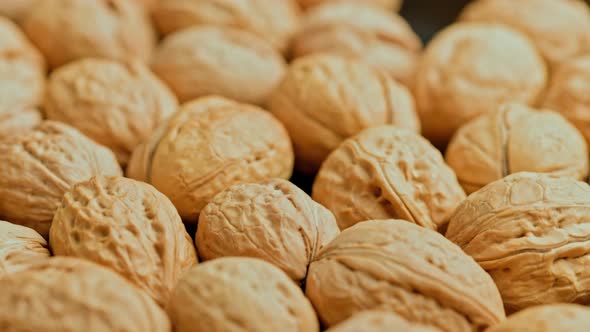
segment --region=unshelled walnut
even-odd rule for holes
[[[50,256],[46,241],[42,236],[32,229],[0,220],[0,279],[2,279],[5,275],[19,271],[40,260],[48,259]]]
[[[314,55],[298,59],[292,63],[283,81],[273,93],[269,102],[270,111],[285,125],[293,140],[295,153],[297,158],[297,168],[308,173],[314,173],[331,151],[338,147],[342,141],[369,127],[390,124],[418,132],[420,127],[412,97],[408,90],[383,73],[379,73],[363,63],[331,55]]]
[[[332,326],[364,310],[385,310],[394,312],[410,322],[432,326],[446,332],[480,331],[505,319],[500,294],[489,275],[458,247],[436,232],[410,223],[397,220],[363,221],[344,231],[322,250],[311,264],[306,281],[306,293],[326,326]]]
[[[492,277],[501,293],[506,308],[510,311],[518,310],[535,305],[562,302],[589,303],[588,294],[590,287],[590,271],[586,268],[590,261],[589,247],[585,239],[590,236],[590,225],[587,216],[590,211],[590,186],[586,183],[565,177],[561,178],[535,173],[517,173],[492,183],[472,194],[458,207],[449,224],[446,236],[474,258]]]
[[[171,199],[182,217],[194,223],[201,209],[217,194],[231,185],[248,182],[255,182],[273,178],[290,178],[292,171],[294,158],[290,140],[287,131],[271,114],[255,106],[239,103],[220,97],[205,97],[183,105],[167,124],[160,127],[147,142],[138,146],[134,152],[128,168],[128,176],[150,183]]]
[[[397,11],[402,7],[403,0],[297,0],[303,8],[309,8],[317,5],[326,3],[331,2],[352,2],[361,3],[365,5],[370,5],[390,9]]]
[[[335,219],[331,212],[311,199],[307,194],[290,182],[280,179],[272,179],[263,182],[235,185],[216,195],[200,214],[196,237],[196,243],[200,257],[205,260],[228,256],[245,256],[263,259],[279,267],[293,279],[298,281],[305,278],[309,264],[316,254],[340,232]]]
[[[87,261],[71,258],[49,258],[31,266],[27,269],[4,277],[0,283],[0,331],[7,332],[40,331],[53,332],[69,332],[90,331],[101,332],[122,331],[135,332],[156,331],[167,332],[171,331],[170,322],[165,313],[151,298],[120,276],[108,269]]]
[[[7,17],[17,22],[19,22],[25,17],[32,8],[38,4],[40,0],[16,0],[18,1],[10,0],[2,0],[0,3],[0,15]]]
[[[12,136],[22,134],[38,126],[42,121],[42,116],[39,110],[35,109],[8,109],[0,111],[0,140]]]
[[[588,148],[584,138],[576,128],[558,113],[547,110],[536,110],[520,104],[507,104],[502,106],[495,112],[483,115],[467,123],[458,130],[452,139],[446,151],[446,161],[455,172],[461,184],[468,194],[478,190],[487,184],[514,173],[526,171],[552,174],[556,176],[567,176],[579,180],[587,179],[589,168]]]
[[[427,228],[435,230],[445,226],[450,216],[465,197],[454,173],[444,162],[442,155],[428,141],[417,134],[390,126],[382,126],[368,129],[342,143],[325,161],[316,178],[313,188],[313,198],[333,212],[341,229],[349,227],[358,222],[370,219],[403,219]]]
[[[329,332],[362,332],[366,331],[377,332],[389,332],[393,331],[416,332],[437,332],[441,331],[433,327],[409,322],[398,315],[387,311],[364,311],[354,315],[350,318],[326,331]]]
[[[520,332],[524,331],[529,332],[586,332],[590,323],[590,309],[584,306],[573,304],[556,304],[552,305],[545,305],[533,307],[522,311],[511,316],[506,320],[485,331],[487,332]]]
[[[184,274],[174,290],[168,310],[176,332],[180,332],[263,331],[304,331],[315,332],[319,331],[318,321],[312,306],[299,287],[280,269],[262,260],[242,257],[226,257],[203,263]]]
[[[105,59],[92,59],[88,58],[70,63],[54,71],[49,79],[45,101],[45,109],[48,119],[64,122],[76,128],[89,137],[111,149],[123,165],[127,163],[131,153],[136,146],[149,137],[154,128],[178,110],[178,102],[173,94],[145,65],[138,61],[132,61],[121,63]]]
[[[37,127],[20,135],[15,136],[0,141],[0,198],[0,216],[11,222],[33,228],[43,236],[47,237],[53,216],[62,199],[63,194],[75,183],[86,180],[95,175],[121,175],[122,171],[111,151],[97,144],[74,129],[64,124],[50,121],[44,121]]]

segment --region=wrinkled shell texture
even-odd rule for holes
[[[590,259],[590,245],[589,241],[590,227],[587,216],[590,211],[590,187],[587,183],[567,178],[557,178],[535,173],[518,173],[492,183],[471,195],[460,205],[450,221],[446,236],[470,255],[491,275],[498,287],[508,310],[517,310],[535,305],[560,302],[570,302],[589,303],[590,286],[588,266]]]
[[[122,164],[126,164],[134,148],[144,140],[148,138],[157,125],[173,114],[177,110],[178,102],[170,90],[141,62],[135,61],[124,63],[98,59],[84,59],[69,64],[53,72],[48,83],[48,91],[45,101],[45,111],[49,119],[68,123],[99,143],[109,147],[116,155]]]
[[[558,304],[550,305],[538,306],[524,310],[511,316],[506,320],[490,328],[485,332],[517,332],[521,331],[534,332],[586,332],[590,323],[590,309],[584,306],[571,304]]]
[[[588,174],[588,149],[583,137],[575,127],[559,114],[551,111],[533,109],[519,104],[506,104],[496,112],[484,115],[471,121],[459,129],[449,144],[446,154],[446,161],[455,172],[461,184],[468,194],[480,189],[487,184],[511,174],[524,171],[546,173],[558,176],[566,176],[581,180],[586,179]]]
[[[0,112],[0,139],[4,139],[11,136],[22,134],[38,126],[42,121],[42,115],[40,111],[36,109],[7,109]]]
[[[297,285],[278,268],[264,261],[256,259],[231,257],[218,259],[204,263],[190,270],[182,277],[174,291],[168,310],[176,332],[213,332],[232,331],[236,332],[279,331],[304,331],[315,332],[319,331],[317,318],[311,305]]]
[[[97,177],[77,184],[65,194],[61,205],[56,211],[50,231],[50,244],[55,255],[73,256],[93,261],[116,271],[141,288],[161,304],[165,304],[173,287],[184,270],[197,263],[196,252],[180,218],[173,205],[169,200],[150,185],[137,181],[120,177]]]
[[[170,322],[164,311],[148,296],[112,271],[87,261],[70,258],[52,258],[36,264],[23,271],[6,276],[0,284],[0,330],[4,332],[28,332],[32,331],[63,332],[93,331],[100,332],[123,331],[133,332],[156,331],[171,332]]]
[[[419,324],[411,323],[393,313],[385,311],[366,311],[355,315],[343,322],[328,330],[328,332],[363,332],[367,331],[376,332],[389,332],[393,331],[416,332],[436,332],[441,331],[435,328]]]
[[[47,259],[51,256],[47,247],[47,243],[44,238],[32,229],[0,220],[0,279],[9,274],[19,271],[40,260]]]
[[[26,15],[40,0],[16,0],[18,1],[10,0],[4,0],[0,2],[0,15],[4,16],[16,21],[21,21]]]
[[[500,296],[491,278],[468,256],[458,247],[438,233],[401,220],[364,221],[344,231],[321,252],[311,265],[306,282],[306,292],[324,323],[328,326],[334,325],[363,310],[385,310],[394,312],[411,322],[429,325],[448,332],[479,331],[504,319],[504,312]]]
[[[297,59],[290,67],[280,86],[274,92],[269,103],[270,110],[287,128],[293,141],[295,153],[297,157],[297,168],[305,172],[314,172],[319,168],[322,162],[342,141],[366,128],[387,124],[392,124],[419,133],[420,126],[412,97],[408,90],[383,73],[378,73],[365,64],[329,55],[317,55]]]
[[[332,2],[357,2],[368,5],[381,7],[389,9],[394,9],[392,10],[397,11],[402,7],[403,0],[297,0],[303,8],[309,8],[321,4]]]
[[[305,278],[309,264],[316,254],[340,232],[335,219],[331,212],[319,204],[315,203],[307,194],[286,180],[274,179],[263,182],[232,186],[216,196],[200,213],[196,239],[199,255],[204,261],[225,256],[245,256],[259,258],[269,262],[282,269],[294,280],[301,280]]]
[[[451,214],[465,197],[464,193],[451,169],[445,164],[441,154],[425,139],[416,134],[390,126],[382,126],[369,129],[346,141],[327,158],[317,176],[313,188],[313,198],[333,212],[342,230],[358,222],[370,219],[385,219],[396,218],[406,220],[430,229],[436,229],[446,224]]]
[[[29,37],[45,56],[51,67],[56,68],[70,61],[86,57],[97,57],[118,60],[128,60],[136,58],[146,61],[150,58],[155,41],[155,35],[146,12],[133,0],[53,0],[51,1],[40,1],[29,14],[24,22],[23,27]]]
[[[418,67],[414,87],[414,93],[425,136],[438,145],[445,145],[456,130],[462,125],[478,115],[495,111],[497,107],[506,102],[515,102],[529,105],[535,103],[547,83],[547,69],[542,57],[532,43],[523,35],[504,26],[479,23],[458,23],[450,26],[438,34],[427,47]]]
[[[208,26],[190,28],[174,33],[165,38],[156,51],[152,64],[152,69],[174,92],[181,101],[185,102],[201,96],[212,95],[219,95],[243,102],[258,104],[264,103],[271,92],[279,83],[285,71],[286,64],[280,53],[269,44],[255,35],[248,32],[234,29]]]
[[[55,210],[59,205],[65,192],[75,183],[86,180],[96,175],[121,175],[122,172],[112,152],[88,139],[73,128],[57,122],[45,121],[33,130],[0,142],[0,210],[0,214],[5,220],[33,228],[46,238]]]

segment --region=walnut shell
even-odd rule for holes
[[[282,271],[269,263],[258,259],[241,257],[227,257],[206,262],[190,270],[182,277],[174,291],[168,310],[176,332],[196,332],[205,331],[209,332],[228,331],[304,331],[315,332],[319,331],[318,321],[312,306],[297,285]]]
[[[15,21],[19,22],[26,17],[27,14],[37,5],[40,0],[16,0],[18,1],[10,0],[0,0],[0,15],[7,17]]]
[[[472,194],[458,207],[449,224],[446,236],[470,255],[492,276],[502,295],[506,308],[511,311],[518,310],[535,305],[562,302],[589,303],[590,275],[587,266],[590,262],[590,246],[586,240],[590,235],[590,225],[587,216],[590,211],[590,187],[587,183],[568,178],[556,178],[545,174],[527,173],[518,173],[492,183]]]
[[[108,147],[115,153],[120,163],[126,164],[134,148],[143,141],[148,138],[157,125],[173,114],[178,109],[178,102],[172,93],[145,65],[138,61],[122,63],[104,59],[87,59],[73,62],[58,69],[51,74],[48,84],[47,95],[45,101],[45,111],[49,119],[64,122],[75,127],[95,141]]]
[[[47,243],[42,236],[32,229],[0,220],[0,279],[2,279],[5,275],[19,271],[40,260],[47,259],[51,256],[47,247]]]
[[[51,258],[22,271],[4,277],[0,283],[0,330],[4,332],[42,331],[49,332],[67,332],[90,331],[99,332],[122,331],[135,332],[154,331],[171,332],[170,322],[165,313],[151,298],[112,271],[87,261],[71,258]]]
[[[317,176],[313,188],[313,198],[333,212],[342,230],[358,222],[370,219],[403,219],[434,230],[445,226],[450,216],[465,197],[454,173],[444,162],[441,154],[428,141],[417,134],[390,126],[382,126],[365,130],[356,136],[347,140],[327,158]]]
[[[74,129],[64,124],[50,121],[44,121],[37,127],[23,134],[0,141],[0,201],[0,216],[11,222],[33,228],[43,236],[47,237],[54,212],[59,205],[65,192],[75,183],[86,180],[95,175],[121,175],[122,171],[111,151],[95,143]]]
[[[590,323],[590,309],[584,306],[572,304],[557,304],[553,305],[548,305],[538,306],[524,310],[511,316],[506,320],[485,331],[487,332],[517,332],[521,331],[532,332],[586,332]]]
[[[395,220],[364,221],[344,231],[322,251],[311,264],[306,282],[306,293],[316,309],[322,321],[328,326],[336,324],[363,310],[385,310],[394,312],[411,322],[432,326],[446,332],[479,331],[504,319],[504,312],[500,295],[490,276],[459,248],[438,233],[410,223]]]
[[[236,185],[228,188],[214,197],[200,214],[195,242],[200,256],[204,261],[225,256],[245,256],[263,259],[282,269],[293,279],[298,281],[305,278],[309,264],[319,250],[329,243],[340,231],[334,217],[330,211],[313,201],[307,194],[290,182],[280,179],[272,179],[265,182]]]
[[[397,11],[402,7],[403,0],[360,0],[362,1],[356,0],[297,0],[303,8],[308,8],[322,4],[332,2],[352,2],[361,3],[365,5],[368,5],[380,7]]]
[[[389,332],[393,331],[416,332],[438,332],[439,330],[433,327],[409,322],[395,313],[384,311],[364,311],[357,314],[328,330],[325,332],[363,332],[367,331],[376,332]]]
[[[0,111],[0,139],[4,139],[13,136],[22,134],[38,126],[42,121],[42,116],[40,111],[36,109],[14,109],[8,110]]]

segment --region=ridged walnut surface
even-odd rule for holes
[[[331,55],[313,55],[298,59],[292,63],[283,81],[272,95],[269,105],[270,110],[287,128],[293,141],[297,162],[297,168],[306,172],[312,173],[318,169],[323,161],[342,141],[366,128],[387,124],[396,125],[418,133],[420,126],[412,97],[408,90],[383,73],[378,73],[365,64]]]
[[[385,310],[394,312],[411,322],[432,326],[446,332],[480,331],[505,319],[500,295],[490,276],[458,247],[436,232],[399,220],[364,221],[344,231],[321,252],[311,265],[306,282],[306,293],[314,305],[322,321],[328,326],[336,324],[363,310]]]
[[[365,130],[358,135],[346,141],[327,158],[317,176],[313,188],[313,198],[333,212],[342,230],[358,222],[370,219],[403,219],[430,229],[437,229],[445,225],[453,211],[465,197],[454,173],[444,162],[441,154],[426,140],[415,133],[389,126],[382,126]]]
[[[79,183],[65,194],[61,205],[56,211],[50,231],[50,244],[54,254],[77,257],[93,261],[114,270],[142,289],[159,303],[164,306],[172,289],[183,272],[197,263],[196,253],[190,237],[187,233],[180,217],[169,199],[147,184],[122,177],[95,177],[87,181]]]
[[[538,306],[524,310],[511,316],[505,321],[485,331],[487,332],[566,332],[587,332],[590,325],[590,309],[584,306],[571,304],[556,304],[550,305]]]
[[[441,331],[433,327],[423,325],[409,322],[396,314],[385,311],[365,311],[355,315],[330,329],[326,332],[365,332],[369,331],[374,332],[389,332],[393,331],[406,332],[437,332]]]
[[[243,256],[259,258],[267,261],[282,269],[293,279],[298,281],[305,278],[309,264],[316,254],[340,232],[335,219],[331,212],[319,204],[315,203],[307,194],[290,182],[280,179],[273,179],[264,182],[238,185],[230,187],[216,196],[203,210],[200,215],[196,237],[196,243],[201,259],[208,260],[226,256]]]
[[[83,59],[64,66],[53,72],[48,83],[48,91],[45,101],[45,111],[49,119],[68,123],[96,141],[110,148],[117,156],[120,163],[126,164],[134,148],[148,137],[156,127],[177,110],[178,102],[172,93],[145,65],[138,61],[122,63],[104,59]]]
[[[18,22],[25,18],[27,13],[41,0],[16,0],[18,1],[10,0],[4,0],[0,2],[0,15],[4,16]]]
[[[461,205],[451,219],[446,236],[474,258],[492,277],[500,290],[507,310],[513,311],[540,304],[563,302],[590,303],[590,273],[586,267],[590,262],[590,223],[587,218],[590,211],[590,187],[587,183],[567,178],[556,178],[541,174],[529,173],[518,173],[490,184],[469,196]]]
[[[303,8],[309,8],[321,4],[331,2],[359,2],[364,4],[376,6],[397,11],[402,7],[403,0],[297,0]]]
[[[43,236],[47,238],[52,218],[56,209],[59,205],[65,192],[74,184],[88,179],[96,175],[121,175],[121,170],[112,152],[104,147],[97,144],[74,129],[64,124],[50,121],[45,121],[37,127],[25,133],[0,142],[0,216],[11,222],[33,228]]]
[[[271,114],[255,106],[239,103],[220,97],[205,97],[186,104],[180,110],[168,123],[158,129],[147,142],[139,146],[134,152],[128,168],[128,176],[153,184],[156,188],[170,198],[183,218],[194,223],[199,213],[214,196],[231,185],[248,182],[255,182],[273,178],[290,178],[293,167],[293,153],[290,140],[286,130]]]
[[[42,115],[39,110],[30,108],[26,109],[17,108],[16,109],[0,111],[0,139],[4,139],[11,136],[19,135],[31,130],[39,125],[42,121]]]
[[[51,258],[22,271],[4,277],[0,283],[0,330],[4,332],[29,332],[34,331],[57,332],[77,332],[81,331],[108,332],[116,331],[137,332],[156,331],[167,332],[171,331],[170,323],[164,311],[148,296],[111,270],[83,260],[68,258]]]
[[[30,265],[36,262],[50,257],[50,253],[47,247],[47,243],[42,236],[32,229],[0,220],[0,279],[9,274],[14,273],[26,268]]]
[[[587,179],[589,169],[588,150],[587,145],[583,137],[575,127],[559,114],[551,111],[534,109],[518,104],[505,104],[493,113],[483,115],[467,123],[456,132],[446,151],[446,161],[455,172],[461,184],[468,194],[478,190],[487,184],[514,173],[525,171],[547,173],[557,176],[567,176],[579,180]]]
[[[260,331],[311,332],[319,331],[317,317],[309,301],[295,283],[282,271],[269,263],[258,259],[239,257],[229,257],[206,262],[190,270],[182,277],[174,291],[168,310],[176,332],[256,332]]]

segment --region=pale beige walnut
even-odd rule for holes
[[[25,18],[29,11],[41,1],[39,0],[0,0],[0,15],[7,17],[19,23],[23,18]]]
[[[280,269],[262,260],[242,257],[226,257],[203,263],[185,273],[177,285],[170,301],[168,312],[177,332],[220,332],[224,331],[245,332],[269,331],[302,332],[318,332],[319,328],[317,318],[312,306],[299,287]]]
[[[576,128],[557,112],[533,109],[519,104],[507,104],[502,106],[495,112],[483,115],[467,123],[458,130],[452,139],[446,151],[446,161],[455,172],[461,185],[468,194],[480,189],[487,184],[511,174],[525,171],[532,172],[549,173],[556,176],[565,176],[580,180],[586,179],[589,171],[588,149],[584,138]]]
[[[523,34],[502,25],[479,23],[458,23],[448,27],[438,34],[427,47],[418,67],[414,85],[414,93],[425,136],[439,146],[444,146],[460,126],[479,115],[495,111],[499,105],[508,102],[515,102],[530,105],[537,101],[547,82],[547,71],[546,66],[540,54],[531,42]]]
[[[590,308],[584,306],[573,304],[555,304],[553,305],[546,305],[538,306],[524,310],[511,316],[506,320],[485,331],[487,332],[577,332],[587,332],[590,325]]]
[[[258,104],[263,104],[271,92],[279,83],[285,71],[286,64],[281,55],[269,44],[255,35],[248,32],[235,29],[209,26],[201,26],[179,31],[166,37],[160,45],[152,62],[152,69],[174,92],[181,101],[185,102],[195,98],[210,95],[219,95],[243,102]]]
[[[149,137],[154,129],[177,110],[178,102],[173,94],[145,65],[138,61],[132,61],[121,63],[110,60],[88,58],[70,63],[54,71],[49,78],[45,104],[45,109],[48,119],[64,122],[78,129],[93,140],[110,148],[116,155],[120,163],[125,165],[135,147]]]
[[[417,134],[390,126],[382,126],[365,130],[356,136],[347,140],[326,159],[315,180],[313,187],[313,198],[333,212],[341,229],[347,228],[358,222],[370,219],[402,219],[430,229],[444,228],[450,216],[465,197],[464,193],[454,173],[444,162],[442,155],[428,141]]]
[[[490,276],[458,247],[436,232],[399,220],[364,221],[344,231],[322,250],[311,264],[306,282],[306,294],[313,304],[325,326],[330,327],[364,310],[383,310],[393,312],[413,323],[431,326],[445,332],[467,332],[480,331],[505,319],[500,295]]]
[[[263,259],[282,269],[294,280],[299,281],[305,278],[309,264],[316,254],[340,232],[335,219],[331,212],[311,199],[307,194],[290,182],[280,179],[272,179],[267,181],[232,186],[215,196],[200,214],[195,242],[200,256],[204,261],[226,256],[243,256]]]
[[[409,322],[400,316],[394,313],[386,311],[364,311],[357,314],[328,330],[326,332],[364,332],[368,331],[375,332],[389,332],[393,331],[406,332],[439,332],[441,330],[425,325]]]
[[[23,332],[34,331],[57,332],[75,332],[82,331],[105,332],[120,331],[135,332],[156,331],[167,332],[171,331],[170,321],[163,310],[147,295],[120,276],[108,269],[87,261],[71,258],[51,258],[35,264],[27,269],[4,277],[0,283],[0,330],[4,332]]]
[[[397,11],[402,7],[403,0],[298,0],[301,6],[306,9],[322,4],[332,2],[348,2],[361,3],[364,5],[370,5],[392,10]]]
[[[42,116],[40,111],[36,109],[16,109],[8,110],[0,111],[0,139],[4,139],[11,136],[22,134],[38,126],[43,121]]]
[[[235,184],[260,181],[272,178],[290,178],[292,171],[294,158],[290,140],[287,132],[278,120],[269,113],[255,106],[239,103],[220,97],[205,97],[183,105],[179,111],[153,134],[150,139],[135,150],[127,170],[129,177],[153,184],[156,188],[170,198],[183,218],[190,222],[195,223],[199,213],[214,196],[228,187]]]
[[[9,274],[17,272],[24,269],[38,261],[49,258],[50,254],[46,241],[42,236],[32,229],[0,220],[0,279]]]
[[[559,178],[537,173],[518,173],[492,183],[472,194],[458,207],[449,224],[446,236],[470,255],[492,276],[500,291],[507,310],[513,311],[536,305],[561,302],[590,303],[590,271],[586,268],[590,262],[590,224],[588,217],[590,210],[590,187],[587,183],[568,178]]]
[[[52,0],[50,1],[40,1],[27,16],[23,24],[23,28],[32,41],[44,55],[53,69],[74,60],[86,57],[93,57],[106,58],[117,60],[128,60],[136,58],[147,62],[151,56],[155,41],[155,35],[147,13],[135,0]]]
[[[0,142],[0,216],[6,220],[32,228],[47,238],[53,216],[62,199],[63,195],[75,183],[86,180],[95,175],[121,175],[122,171],[111,151],[97,144],[74,129],[64,124],[50,121],[44,121],[37,127],[20,135],[14,136]]]
[[[293,140],[295,153],[297,158],[297,168],[308,173],[315,173],[329,153],[339,146],[341,142],[367,128],[387,124],[395,125],[416,132],[421,131],[412,96],[408,90],[386,75],[373,70],[367,64],[331,55],[313,55],[298,59],[292,63],[280,86],[273,93],[269,102],[270,111],[285,125]]]
[[[298,57],[310,54],[329,53],[364,61],[378,70],[382,70],[406,85],[411,82],[422,46],[420,39],[405,20],[397,14],[355,2],[349,2],[333,3],[329,2],[312,10],[306,15],[300,30],[296,35],[292,43],[293,56]]]

